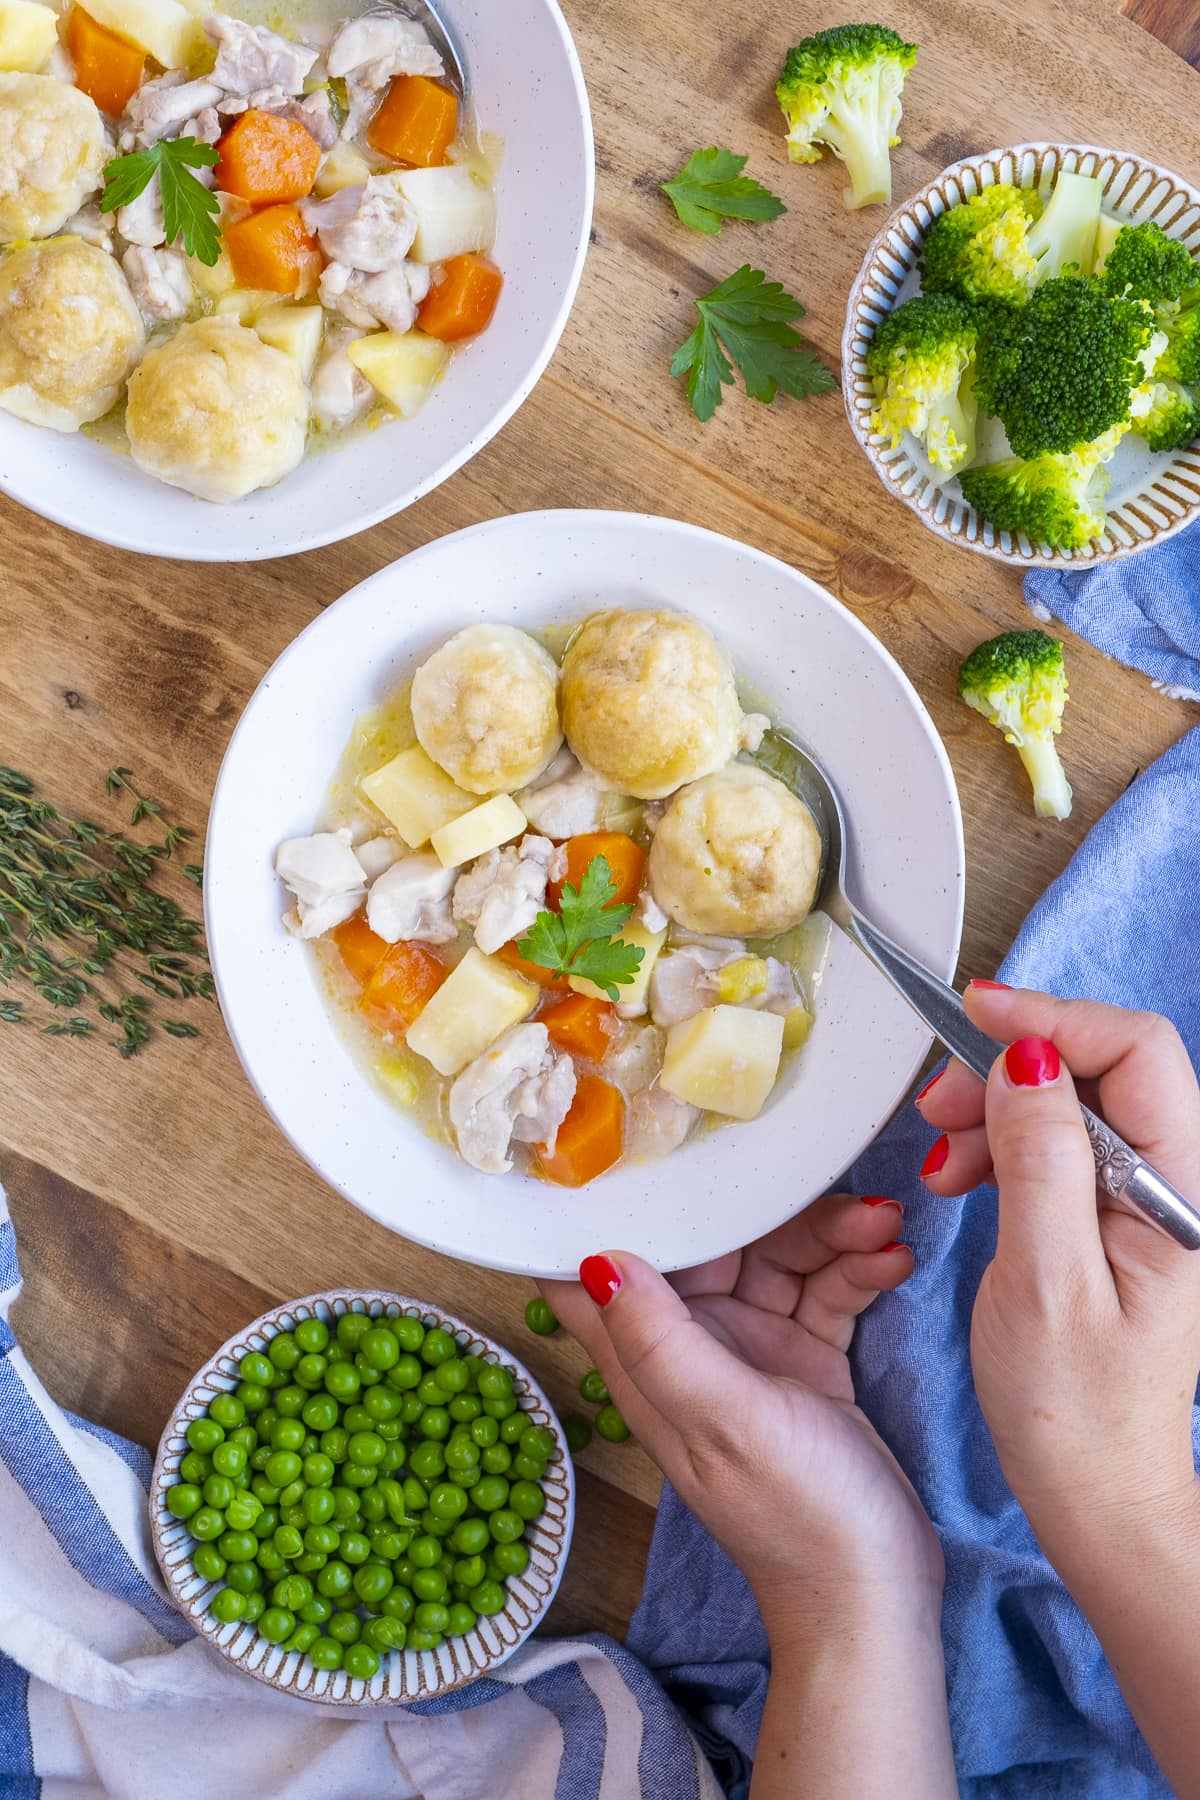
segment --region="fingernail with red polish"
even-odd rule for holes
[[[920,1175],[923,1180],[940,1172],[945,1165],[949,1155],[950,1145],[948,1136],[944,1133],[933,1144],[921,1168]]]
[[[1051,1084],[1059,1078],[1061,1067],[1060,1055],[1052,1041],[1039,1037],[1028,1037],[1014,1042],[1005,1053],[1005,1067],[1009,1081],[1016,1087],[1038,1087]]]
[[[895,1207],[897,1211],[903,1214],[903,1207],[900,1202],[887,1196],[869,1195],[859,1197],[862,1204],[873,1207],[888,1206]]]
[[[929,1080],[919,1091],[915,1097],[915,1104],[919,1104],[927,1095],[940,1079],[945,1072],[944,1069],[936,1072]]]
[[[579,1274],[581,1282],[589,1296],[598,1307],[604,1308],[622,1287],[622,1277],[619,1268],[611,1258],[602,1254],[587,1256],[580,1264]]]
[[[1010,985],[999,981],[977,978],[971,978],[970,986],[978,989],[1000,991],[1012,991]]]
[[[909,1247],[900,1240],[893,1240],[883,1246],[883,1250],[888,1251],[906,1250]]]

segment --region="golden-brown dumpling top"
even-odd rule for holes
[[[255,332],[228,318],[211,317],[183,325],[173,336],[149,352],[130,380],[126,424],[133,460],[147,472],[202,499],[218,502],[238,499],[253,490],[272,485],[297,466],[304,453],[308,413],[308,392],[294,359],[263,342]]]
[[[123,272],[112,256],[78,238],[67,237],[24,246],[10,253],[0,265],[0,407],[32,422],[67,432],[104,415],[117,402],[126,379],[144,348],[144,326]]]
[[[649,856],[649,885],[656,901],[673,920],[692,932],[769,939],[803,921],[813,906],[820,872],[821,840],[809,809],[779,780],[753,764],[738,761],[684,788],[668,807],[656,831]]]
[[[422,749],[469,793],[488,794],[520,788],[535,779],[548,764],[563,742],[558,709],[558,670],[552,657],[534,638],[512,626],[480,624],[456,632],[418,668],[413,680],[411,698],[414,726]]]
[[[0,71],[0,242],[46,237],[59,230],[100,187],[108,154],[101,116],[93,100],[75,87],[47,75]]]
[[[737,750],[741,713],[730,658],[700,621],[675,611],[614,610],[594,615],[586,621],[564,656],[562,676],[563,725],[569,744],[581,762],[615,791],[643,799],[660,798],[726,764]]]

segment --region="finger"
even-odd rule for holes
[[[1068,1272],[1111,1283],[1104,1257],[1097,1214],[1094,1162],[1070,1072],[1050,1039],[1032,1036],[1017,1039],[994,1064],[987,1089],[987,1132],[999,1195],[998,1257],[1019,1266],[1044,1286],[1055,1285]]]
[[[734,1251],[703,1264],[671,1273],[667,1278],[675,1291],[685,1298],[697,1294],[731,1293],[738,1279],[743,1255],[743,1251]]]
[[[944,1070],[922,1088],[914,1102],[922,1116],[940,1131],[949,1132],[963,1130],[984,1123],[985,1084],[961,1063],[952,1058]]]
[[[1077,1080],[1097,1081],[1099,1105],[1105,1119],[1191,1199],[1200,1198],[1200,1091],[1186,1049],[1173,1026],[1157,1015],[1023,990],[985,989],[971,984],[963,997],[973,1022],[1007,1044],[1024,1035],[1051,1038]]]
[[[845,1252],[875,1250],[895,1236],[904,1207],[889,1196],[828,1195],[820,1198],[784,1224],[745,1249],[734,1291],[738,1298],[773,1311],[790,1314],[799,1298],[801,1280]]]
[[[848,1253],[807,1278],[795,1315],[797,1322],[842,1353],[849,1348],[856,1319],[882,1291],[896,1289],[911,1275],[915,1263],[909,1246],[896,1242],[869,1253]]]
[[[932,1146],[921,1169],[921,1179],[932,1192],[944,1197],[957,1197],[992,1179],[992,1158],[985,1125],[981,1123],[972,1128],[942,1135]]]

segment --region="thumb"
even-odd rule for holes
[[[1105,1267],[1099,1228],[1094,1162],[1072,1078],[1052,1039],[1028,1036],[1012,1043],[993,1065],[986,1094],[986,1129],[999,1196],[998,1260],[1024,1265],[1043,1282],[1065,1271],[1085,1269],[1098,1276]]]

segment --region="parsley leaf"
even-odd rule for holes
[[[607,859],[603,855],[591,858],[577,888],[566,882],[562,889],[559,912],[540,911],[528,934],[517,943],[520,956],[557,974],[574,975],[595,983],[614,1003],[619,999],[618,984],[631,984],[644,957],[645,951],[614,936],[634,911],[630,904],[610,905],[617,891]]]
[[[687,375],[687,396],[698,419],[707,423],[723,400],[722,387],[734,381],[733,364],[741,370],[748,395],[764,403],[771,403],[780,389],[797,399],[824,393],[836,385],[833,376],[804,343],[789,321],[803,317],[804,307],[778,284],[747,264],[694,303],[701,319],[693,332],[673,356],[671,376]]]
[[[743,177],[741,173],[748,159],[724,149],[712,147],[696,151],[677,176],[661,185],[683,224],[708,235],[719,233],[725,217],[757,221],[774,219],[787,210],[784,202],[754,179]]]
[[[184,251],[208,266],[214,265],[220,257],[220,226],[215,222],[219,209],[218,197],[191,173],[192,168],[217,164],[218,150],[189,136],[173,140],[161,140],[152,146],[111,160],[104,169],[106,185],[100,204],[102,212],[111,212],[135,200],[148,186],[157,172],[160,180],[166,241],[169,245],[181,240]]]

